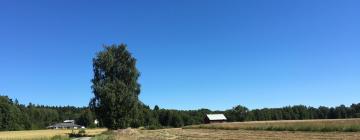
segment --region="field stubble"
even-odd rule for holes
[[[360,119],[323,119],[321,120],[293,120],[271,121],[263,121],[241,122],[226,123],[212,124],[207,124],[187,126],[183,128],[187,129],[210,129],[233,130],[256,130],[279,131],[299,131],[322,132],[360,132]]]
[[[316,139],[346,139],[353,140],[360,139],[360,133],[357,127],[360,127],[360,119],[339,119],[335,120],[304,120],[270,121],[241,122],[213,124],[197,125],[189,126],[182,128],[165,129],[155,130],[142,130],[136,129],[124,130],[120,130],[115,133],[115,138],[119,140],[127,139],[146,140],[166,140],[175,139],[198,140],[211,140],[218,139],[227,140],[250,139],[287,139],[291,140]],[[349,127],[351,130],[347,131]]]
[[[118,134],[114,135],[117,140],[173,140],[177,139],[184,140],[243,140],[275,139],[302,140],[307,139],[346,139],[353,140],[360,139],[360,133],[356,132],[301,132],[279,131],[270,131],[238,130],[231,130],[209,129],[190,129],[172,128],[174,129],[150,130],[135,130],[137,131],[135,135]]]

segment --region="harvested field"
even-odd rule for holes
[[[263,139],[287,139],[291,140],[316,139],[346,139],[353,140],[360,139],[360,119],[337,119],[335,120],[297,120],[275,121],[266,121],[244,122],[210,124],[187,126],[183,128],[179,128],[155,130],[150,130],[128,129],[116,131],[114,134],[116,139],[154,140],[188,139],[191,140],[211,140],[218,139],[227,140],[248,139],[252,140]]]
[[[195,140],[211,140],[218,139],[227,140],[250,139],[248,140],[269,139],[286,139],[293,140],[316,139],[349,139],[353,140],[360,139],[360,133],[356,132],[300,132],[278,131],[264,131],[242,130],[227,130],[205,129],[187,129],[176,128],[172,129],[152,130],[134,130],[138,132],[133,132],[129,135],[122,133],[116,134],[116,139],[119,140],[127,139],[130,140],[168,140],[178,139]]]
[[[343,132],[360,132],[360,119],[324,119],[322,120],[294,120],[272,121],[264,121],[242,122],[225,123],[213,124],[207,124],[187,126],[183,128],[190,129],[211,129],[234,130],[256,130],[279,131],[301,131],[332,132],[336,131]]]

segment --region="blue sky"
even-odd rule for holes
[[[180,109],[192,109],[205,108],[223,110],[241,104],[250,108],[277,107],[300,104],[315,106],[323,105],[327,106],[346,105],[360,102],[360,16],[359,1],[319,0],[224,0],[182,0],[82,1],[65,0],[53,1],[32,1],[2,0],[0,6],[0,93],[17,99],[22,103],[30,103],[52,105],[65,105],[86,106],[91,98],[92,59],[102,48],[102,44],[126,43],[138,62],[137,66],[141,73],[140,82],[142,86],[141,101],[151,106],[158,105],[163,108]]]

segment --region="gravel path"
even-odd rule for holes
[[[73,139],[71,140],[90,140],[92,138],[90,137],[82,137]]]

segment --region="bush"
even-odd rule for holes
[[[81,129],[77,132],[79,133],[75,133],[74,131],[68,135],[70,136],[68,137],[83,137],[87,136],[86,133],[85,129]]]
[[[96,128],[97,127],[96,124],[92,123],[87,127],[90,128]]]
[[[81,134],[85,135],[86,133],[85,129],[80,129],[78,133]]]
[[[150,130],[162,129],[165,128],[159,125],[151,125],[146,127],[145,128],[145,129]]]

